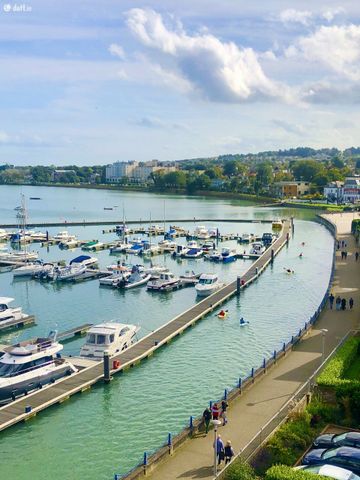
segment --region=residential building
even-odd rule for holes
[[[360,177],[347,177],[344,182],[337,181],[335,182],[330,182],[324,189],[324,195],[328,200],[332,202],[343,203],[355,203],[360,201]]]
[[[294,181],[281,181],[279,182],[275,182],[272,186],[272,190],[274,195],[280,198],[289,198],[302,196],[310,193],[310,182]]]
[[[153,160],[148,162],[138,162],[134,161],[128,162],[117,162],[106,167],[106,181],[109,183],[117,183],[127,181],[133,183],[146,183],[151,178],[151,174],[157,171],[162,170],[166,172],[166,173],[177,170],[176,164],[169,162],[160,162],[157,160]]]
[[[68,175],[70,173],[76,174],[75,170],[71,169],[55,169],[52,173],[52,181],[54,182],[61,181],[64,175]]]

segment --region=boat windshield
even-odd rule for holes
[[[126,327],[122,328],[119,334],[119,336],[123,336],[124,334],[130,330],[129,327]]]
[[[5,304],[0,304],[0,312],[3,312],[7,310],[8,308],[9,307]]]
[[[214,283],[216,279],[206,279],[204,278],[199,280],[199,283],[205,285],[209,285]]]
[[[35,369],[45,365],[53,362],[52,356],[46,356],[48,357],[43,357],[25,363],[15,364],[9,364],[0,362],[0,378],[4,378],[16,376]]]

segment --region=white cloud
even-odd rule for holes
[[[286,50],[286,56],[303,58],[311,62],[320,63],[331,70],[352,80],[356,81],[360,80],[360,25],[350,25],[346,26],[322,26],[312,34],[306,37],[299,38],[295,43]]]
[[[125,53],[123,47],[117,44],[114,44],[114,43],[109,46],[109,51],[111,54],[120,58],[123,59],[125,58]]]
[[[341,14],[345,13],[345,9],[342,7],[338,7],[336,8],[328,9],[322,13],[322,17],[328,21],[329,23],[333,21],[335,17]]]
[[[205,33],[200,33],[193,35],[187,34],[180,22],[171,21],[170,25],[166,25],[162,16],[153,10],[131,9],[127,14],[127,23],[132,32],[141,42],[145,46],[161,52],[159,65],[162,72],[166,71],[170,81],[175,78],[177,82],[181,82],[193,91],[199,93],[204,97],[213,101],[232,102],[241,102],[265,98],[285,97],[288,93],[287,89],[268,78],[265,74],[259,62],[257,53],[251,48],[242,48],[231,42],[224,42],[212,35]]]
[[[299,23],[303,25],[307,26],[312,17],[313,16],[311,12],[306,10],[302,11],[294,9],[287,9],[282,11],[281,11],[279,15],[280,20],[285,24],[294,23]]]

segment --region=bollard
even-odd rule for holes
[[[109,353],[110,352],[106,351],[104,353],[104,361],[103,359],[104,367],[103,365],[104,373],[104,381],[107,383],[109,383],[112,379],[110,372],[110,358]]]
[[[148,462],[147,452],[144,452],[143,461],[143,465],[146,466],[147,466]]]
[[[224,400],[227,400],[227,395],[228,393],[226,388],[225,387],[224,394]]]
[[[190,416],[189,422],[189,426],[190,430],[193,430],[194,426],[193,425],[193,416]]]
[[[169,431],[168,436],[167,444],[170,448],[172,445],[172,435]]]
[[[155,341],[154,344],[156,347],[158,345],[158,341]]]
[[[258,275],[258,267],[256,267],[255,270],[255,274]]]
[[[273,355],[273,360],[276,361],[277,354],[276,350],[274,350]]]
[[[237,294],[238,296],[240,295],[241,287],[241,277],[239,276],[237,276],[237,280],[236,287]]]
[[[305,330],[306,331],[308,327],[308,323],[306,321],[304,326]]]
[[[282,349],[284,353],[286,350],[286,345],[284,341],[283,346],[283,348]]]
[[[254,378],[254,371],[255,373],[254,366],[251,371],[251,377]]]
[[[242,387],[242,381],[241,377],[239,377],[238,382],[238,388],[241,389]]]
[[[300,328],[298,336],[301,337],[301,334],[302,332],[301,328]]]
[[[289,233],[287,233],[286,238],[287,245],[289,242]]]
[[[292,336],[291,339],[291,344],[295,343],[294,342],[294,336]]]
[[[26,405],[25,408],[25,413],[31,413],[32,409],[33,408],[29,405]]]
[[[266,360],[264,356],[263,361],[262,368],[265,369],[266,367]]]
[[[274,259],[274,251],[272,248],[271,253],[271,263],[273,263]]]

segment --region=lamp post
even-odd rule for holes
[[[217,473],[217,453],[218,455],[217,448],[217,438],[218,440],[217,431],[218,427],[220,426],[222,422],[221,421],[217,419],[213,419],[212,422],[212,423],[214,427],[214,477],[216,477]]]
[[[321,329],[322,335],[322,354],[321,363],[323,363],[325,359],[325,341],[326,335],[328,331],[327,329]]]

